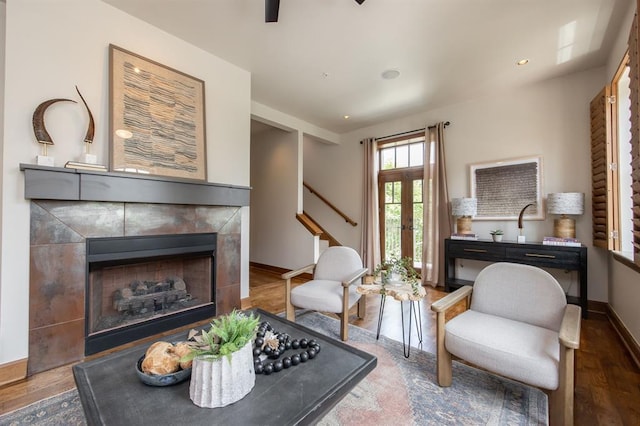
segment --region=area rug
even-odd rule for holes
[[[546,425],[548,414],[546,394],[540,390],[490,374],[454,361],[452,386],[447,388],[438,387],[436,379],[436,360],[433,354],[413,348],[408,359],[404,358],[401,343],[383,336],[376,340],[375,333],[350,325],[348,343],[377,357],[377,367],[363,380],[318,423],[323,426],[362,425]],[[49,426],[68,425],[86,425],[77,390],[73,389],[59,395],[40,401],[18,410],[0,416],[0,426],[35,425]],[[298,315],[297,322],[333,338],[339,339],[339,321],[316,312],[306,312]]]
[[[434,354],[412,348],[409,359],[404,357],[402,343],[382,336],[376,341],[375,334],[361,328],[350,325],[348,344],[375,355],[378,361],[377,367],[348,394],[319,424],[326,426],[342,425],[548,425],[548,410],[547,395],[541,390],[482,371],[454,361],[452,386],[443,389],[437,385],[436,358]],[[298,316],[296,322],[339,340],[339,321],[321,314],[310,312]]]

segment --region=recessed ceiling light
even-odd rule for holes
[[[349,115],[345,115],[342,117],[346,120],[347,120],[351,117]]]
[[[529,60],[527,59],[522,59],[518,61],[517,60],[516,64],[519,65],[519,66],[528,64]]]
[[[381,75],[383,79],[388,79],[388,80],[397,78],[400,74],[399,70],[395,69],[388,69],[390,70],[385,70]]]

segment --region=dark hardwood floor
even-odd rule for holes
[[[592,314],[582,322],[581,347],[576,356],[575,425],[640,425],[640,372],[611,325],[603,315]],[[75,387],[71,370],[71,364],[35,375],[17,383],[0,387],[0,414],[11,411],[46,397],[54,395]],[[284,311],[284,300],[283,281],[274,272],[251,268],[250,273],[251,302],[254,307],[275,313]],[[430,304],[446,295],[443,291],[427,288],[427,298],[422,302],[423,350],[435,353],[435,318],[429,309]],[[386,304],[381,333],[386,336],[398,340],[402,339],[400,303],[388,299]],[[365,319],[357,319],[354,312],[351,318],[351,323],[375,332],[378,324],[379,297],[371,295],[367,297],[367,313]],[[419,346],[415,333],[412,340],[412,346]]]

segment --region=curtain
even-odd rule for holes
[[[360,142],[364,145],[363,184],[362,226],[361,239],[361,252],[363,260],[363,266],[369,268],[370,275],[374,270],[376,265],[380,263],[380,249],[378,192],[377,165],[377,148],[375,139],[369,138]]]
[[[440,122],[436,126],[427,127],[425,134],[425,146],[423,196],[423,227],[422,268],[422,285],[428,284],[435,287],[439,284],[444,284],[444,269],[441,264],[444,253],[444,238],[449,237],[453,229],[449,203],[445,165],[444,142],[444,123]]]

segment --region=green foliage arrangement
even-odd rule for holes
[[[419,282],[419,275],[413,267],[413,261],[411,257],[406,257],[400,258],[392,257],[392,258],[384,261],[376,266],[374,272],[374,276],[380,275],[383,283],[387,283],[391,273],[398,273],[403,281],[412,284]]]
[[[503,231],[501,229],[498,229],[490,231],[490,234],[493,235],[503,235]]]
[[[208,332],[204,330],[199,334],[195,333],[190,333],[189,338],[189,344],[191,348],[191,352],[183,357],[180,361],[188,361],[197,357],[203,359],[214,360],[225,356],[230,360],[231,354],[239,350],[255,337],[256,329],[261,319],[252,313],[248,315],[234,309],[230,314],[214,318],[211,322],[211,327]]]

